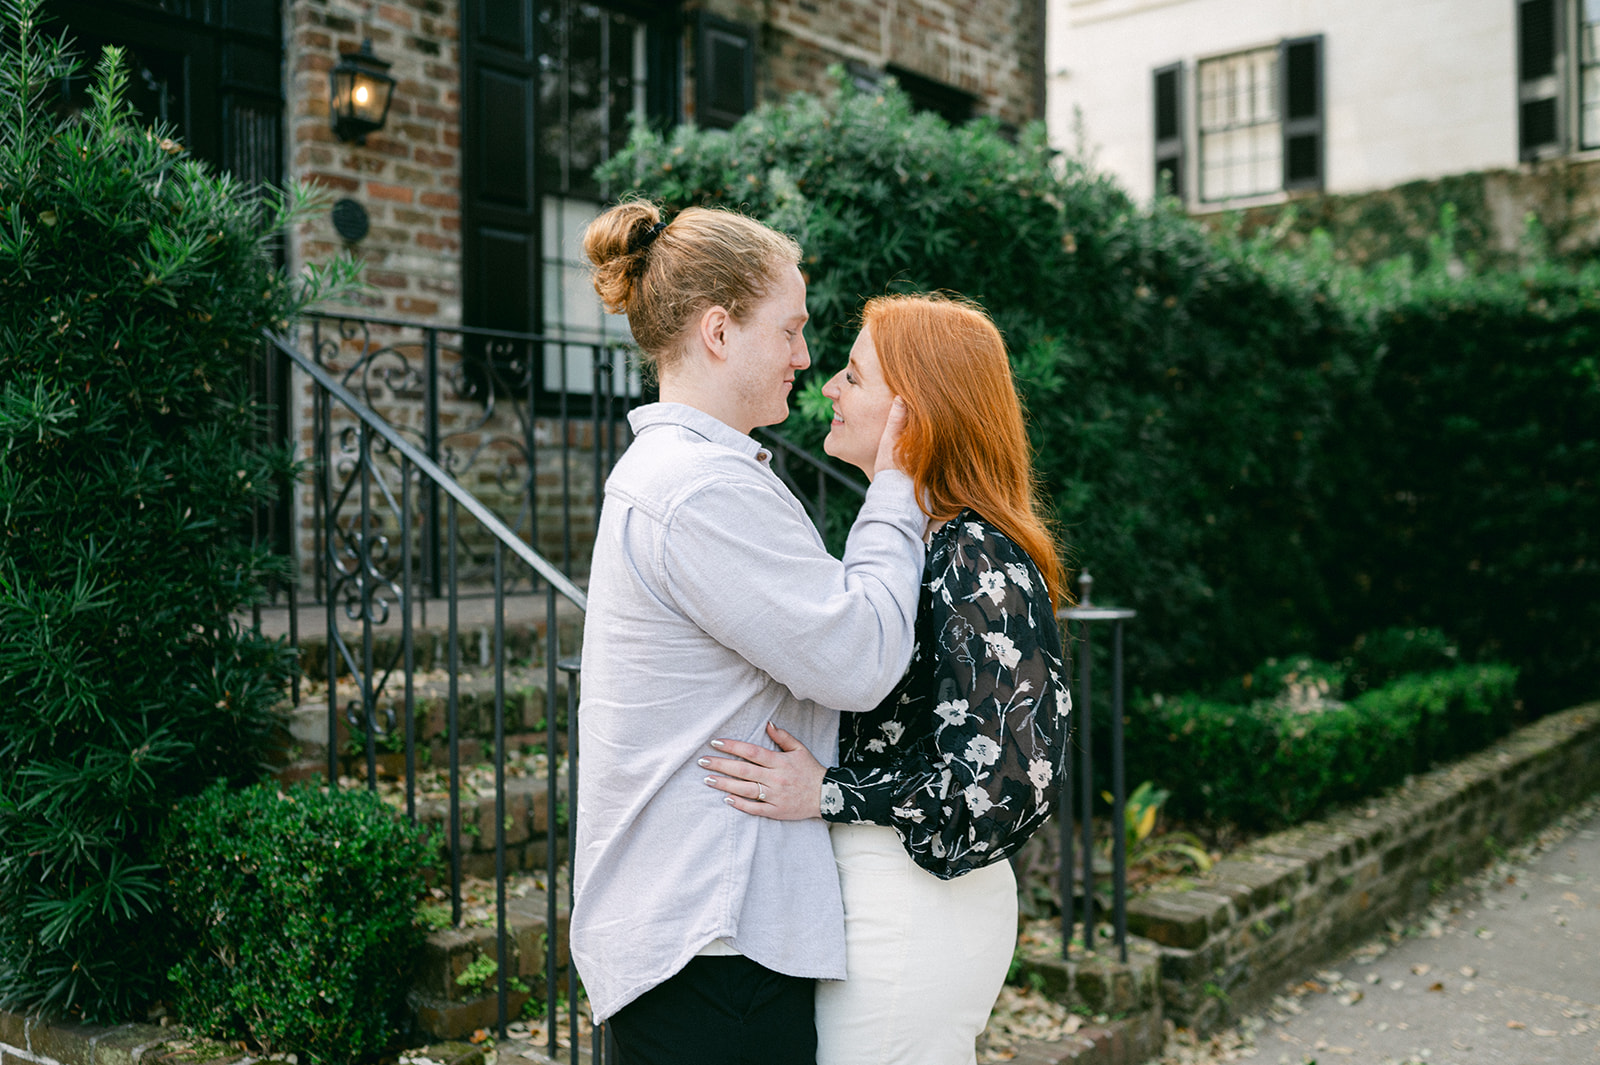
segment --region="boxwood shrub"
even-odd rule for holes
[[[306,783],[284,793],[267,784],[231,792],[220,784],[180,804],[164,831],[162,852],[181,959],[170,971],[178,1017],[210,1037],[247,1040],[264,1052],[294,1052],[306,1063],[360,1062],[387,1050],[404,1027],[406,996],[424,933],[417,916],[426,871],[438,851],[427,835],[367,791],[331,791]]]
[[[1435,764],[1477,751],[1510,729],[1514,720],[1516,669],[1503,665],[1465,665],[1402,677],[1344,703],[1338,700],[1340,668],[1304,659],[1285,674],[1270,666],[1256,672],[1288,679],[1271,696],[1247,702],[1196,695],[1147,699],[1128,710],[1126,740],[1129,780],[1151,780],[1172,791],[1167,809],[1180,818],[1233,823],[1248,830],[1273,830],[1320,816],[1333,806],[1365,798]]]

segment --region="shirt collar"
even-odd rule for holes
[[[678,426],[701,436],[710,442],[724,446],[759,461],[765,461],[769,453],[763,446],[751,437],[734,429],[715,417],[696,408],[680,403],[661,402],[637,407],[628,414],[629,422],[636,435],[658,426]]]

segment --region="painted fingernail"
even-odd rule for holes
[[[725,796],[723,801],[727,804],[732,805],[734,804],[734,798],[731,796]]]
[[[705,768],[710,768],[709,760],[705,758],[700,758],[697,763],[700,767]]]
[[[723,748],[725,745],[724,741],[715,739],[710,741],[710,745],[719,749]]]
[[[715,786],[716,778],[708,776],[709,777],[704,778],[704,782],[708,785]]]

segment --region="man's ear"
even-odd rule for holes
[[[714,305],[703,312],[699,324],[700,337],[706,348],[713,358],[719,362],[726,361],[729,356],[729,328],[732,323],[731,316],[725,308],[719,305]]]

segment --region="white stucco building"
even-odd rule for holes
[[[1067,149],[1082,145],[1138,199],[1148,199],[1164,184],[1196,211],[1277,203],[1296,190],[1355,194],[1444,175],[1515,168],[1523,163],[1559,157],[1600,161],[1600,0],[1050,0],[1046,54],[1048,120],[1054,143]]]

